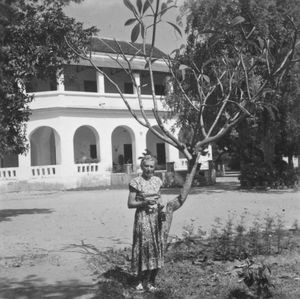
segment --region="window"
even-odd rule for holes
[[[133,84],[131,83],[125,82],[124,85],[124,93],[127,94],[133,94]]]
[[[156,85],[155,86],[155,94],[158,95],[164,95],[165,93],[165,89],[164,85],[158,84]]]
[[[96,81],[88,80],[84,80],[84,91],[89,92],[97,92],[97,85]]]

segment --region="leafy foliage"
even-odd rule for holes
[[[241,171],[240,180],[242,188],[263,187],[279,188],[292,187],[296,186],[299,182],[299,178],[297,174],[296,170],[288,168],[287,162],[282,161],[278,161],[281,162],[274,165],[276,166],[271,166],[268,164],[263,164],[257,165],[256,163],[252,163],[244,165]]]
[[[19,1],[3,1],[0,5],[0,37],[1,48],[0,51],[1,63],[0,80],[0,156],[4,155],[8,153],[13,153],[17,154],[22,153],[26,150],[25,123],[28,120],[30,113],[28,106],[33,97],[25,93],[25,84],[34,77],[45,79],[56,76],[57,69],[62,65],[78,58],[65,43],[64,36],[68,36],[78,47],[83,47],[87,45],[88,39],[92,33],[96,32],[95,28],[83,29],[82,23],[77,22],[72,18],[67,17],[63,12],[64,1],[57,0],[53,1],[48,1],[23,0]]]
[[[254,289],[256,294],[257,298],[270,298],[271,294],[270,287],[276,287],[270,282],[270,278],[271,270],[269,266],[265,264],[256,264],[251,260],[246,260],[246,264],[245,264],[239,268],[241,269],[238,273],[239,278],[242,279],[246,286],[251,289],[251,288]]]
[[[160,6],[160,1],[156,1],[156,6],[153,5],[154,0],[136,0],[136,7],[132,4],[130,0],[123,0],[124,4],[132,13],[134,17],[127,20],[124,25],[126,26],[134,24],[133,28],[131,32],[131,42],[136,42],[136,41],[140,35],[143,40],[145,40],[147,36],[147,32],[153,28],[153,32],[158,23],[164,22],[163,18],[162,18],[165,13],[172,8],[175,7],[174,0],[169,0],[165,2],[163,0]],[[182,35],[181,31],[177,25],[171,22],[167,21],[168,24],[173,27],[176,32],[180,35]],[[155,33],[152,37],[152,46],[154,46],[155,40]],[[146,20],[153,19],[153,22],[150,21],[150,23]]]
[[[265,121],[259,116],[263,114],[270,119],[277,117],[278,107],[273,103],[273,99],[281,99],[281,88],[289,82],[289,70],[293,63],[290,54],[294,55],[294,50],[292,50],[296,43],[295,31],[298,26],[299,9],[292,9],[298,6],[298,1],[292,1],[284,4],[272,1],[250,1],[246,0],[234,1],[229,0],[225,1],[215,0],[211,1],[187,1],[182,9],[182,14],[187,20],[186,33],[188,37],[187,45],[175,52],[177,64],[173,70],[174,78],[175,93],[169,96],[168,103],[174,110],[174,114],[179,115],[177,126],[190,127],[194,130],[194,136],[191,147],[206,139],[217,141],[224,137],[224,132],[229,133],[229,128],[236,125],[235,120],[240,123],[243,118],[252,118],[250,122],[254,124],[258,120]],[[267,129],[270,122],[266,125]]]
[[[246,67],[250,60],[255,60],[255,75],[251,77],[249,72],[248,79],[252,82],[247,85],[246,80],[242,80],[238,92],[232,94],[231,108],[228,104],[223,120],[224,122],[234,112],[233,101],[237,104],[242,92],[244,97],[243,107],[249,112],[247,121],[240,122],[236,133],[216,141],[219,152],[232,150],[239,156],[243,163],[253,162],[247,152],[256,152],[256,159],[272,164],[277,155],[284,155],[291,156],[299,153],[299,111],[300,107],[298,81],[299,65],[292,62],[281,75],[271,79],[272,69],[276,68],[289,48],[288,44],[296,42],[289,33],[293,27],[299,30],[300,1],[250,1],[246,0],[238,1],[227,0],[223,1],[215,0],[211,1],[187,1],[182,9],[182,14],[187,17],[186,33],[189,34],[187,47],[180,57],[190,68],[193,62],[202,73],[203,83],[213,82],[214,74],[211,75],[212,68],[217,62],[218,57],[228,56],[236,61],[235,50],[241,47]],[[197,115],[190,105],[182,105],[184,102],[182,97],[178,96],[171,102],[182,115],[180,124],[196,123]],[[208,105],[204,109],[204,124],[210,124],[215,120],[221,91],[216,90],[207,101]],[[193,74],[186,75],[185,86],[194,101],[199,101],[198,90]],[[250,93],[257,89],[265,79],[266,85],[255,101],[247,99],[248,87]],[[222,122],[216,128],[222,127]],[[243,74],[239,73],[241,79]]]

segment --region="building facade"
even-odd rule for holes
[[[163,173],[167,171],[167,166],[170,162],[176,171],[185,170],[187,162],[176,149],[160,140],[150,131],[138,123],[130,114],[119,94],[108,80],[85,61],[74,64],[66,65],[55,80],[51,81],[32,80],[26,91],[33,94],[34,98],[30,105],[32,113],[27,124],[27,134],[29,145],[29,150],[26,155],[10,155],[1,159],[0,170],[0,190],[45,189],[53,188],[58,189],[81,188],[99,186],[109,186],[113,184],[127,184],[128,175],[135,174],[139,171],[139,158],[147,147],[157,157],[158,163],[158,171]],[[96,64],[116,82],[134,111],[139,115],[139,106],[137,93],[129,77],[119,64],[106,55],[111,50],[105,46],[113,41],[107,40],[105,45],[101,45],[100,41],[94,47],[93,57]],[[144,59],[137,56],[132,62],[135,80],[140,85],[144,108],[151,124],[156,125],[155,119],[152,113],[153,104],[152,100],[149,74],[145,67]],[[164,92],[169,71],[163,61],[157,60],[153,66],[154,73],[155,91],[158,99],[160,113],[164,113]],[[122,42],[129,58],[136,52],[136,48],[129,44]],[[157,57],[163,54],[155,48]]]

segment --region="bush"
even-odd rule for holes
[[[276,165],[272,167],[267,164],[263,164],[257,165],[254,163],[250,163],[244,166],[241,170],[241,174],[239,178],[242,188],[265,187],[275,188],[275,189],[279,188],[288,187],[293,187],[298,184],[299,180],[299,176],[297,174],[297,170],[288,168],[287,164],[283,161],[279,161]]]

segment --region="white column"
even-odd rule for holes
[[[104,75],[98,72],[96,72],[96,76],[97,88],[97,92],[101,94],[104,94],[105,92],[105,84]]]
[[[140,73],[135,72],[133,75],[134,75],[134,78],[137,86],[140,88],[140,84],[141,86],[140,81]],[[134,91],[133,89],[134,94],[137,94],[137,89],[134,85]]]
[[[100,167],[102,171],[107,171],[111,172],[112,170],[112,151],[111,136],[112,132],[109,128],[109,130],[103,130],[103,126],[102,129],[100,128],[97,130],[99,134],[100,138]]]
[[[64,74],[62,70],[58,70],[57,73],[57,91],[62,92],[66,91],[65,90],[64,81]]]
[[[19,164],[18,171],[18,179],[21,180],[28,180],[31,176],[31,158],[30,149],[26,154],[18,155],[18,160]]]
[[[168,148],[168,162],[178,162],[179,158],[179,153],[178,149],[177,149],[173,146],[169,145]]]
[[[59,130],[60,140],[60,147],[61,169],[61,176],[66,179],[72,177],[76,172],[76,167],[74,161],[73,137],[73,130],[70,130],[67,125],[66,126],[62,128]]]
[[[141,126],[140,125],[136,131],[135,139],[136,145],[136,162],[137,170],[140,166],[140,159],[137,159],[142,156],[142,155],[145,151],[146,147],[146,136],[148,129],[144,127]]]

